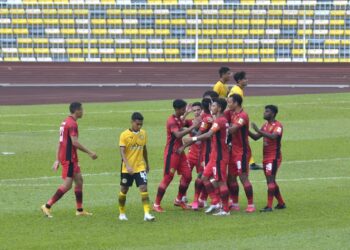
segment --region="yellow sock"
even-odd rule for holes
[[[255,162],[254,158],[252,157],[254,156],[251,156],[249,161],[249,165],[256,163]]]
[[[141,192],[142,204],[143,204],[144,212],[145,213],[149,213],[150,209],[149,200],[149,196],[148,192]]]
[[[125,194],[121,192],[119,194],[119,211],[121,214],[125,214],[125,208],[126,198],[126,194]]]

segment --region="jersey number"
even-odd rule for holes
[[[59,141],[62,142],[63,142],[64,130],[64,126],[61,126],[60,129],[60,136]]]
[[[140,172],[140,175],[142,179],[143,179],[146,184],[147,182],[147,174],[144,172]]]

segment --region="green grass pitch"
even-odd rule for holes
[[[84,176],[84,207],[95,214],[89,218],[76,218],[75,213],[75,199],[72,190],[53,207],[54,218],[48,219],[41,214],[40,208],[55,191],[61,182],[60,173],[53,173],[50,168],[54,160],[60,122],[67,116],[68,105],[0,106],[0,152],[14,152],[14,155],[0,155],[0,249],[215,249],[348,249],[350,245],[350,154],[350,94],[324,94],[266,97],[247,97],[244,104],[251,120],[261,126],[263,107],[267,104],[277,104],[280,110],[278,118],[284,125],[284,137],[282,142],[283,162],[278,174],[279,184],[288,209],[267,214],[245,214],[246,199],[241,187],[240,194],[241,212],[232,213],[230,217],[219,218],[206,215],[202,212],[183,211],[172,205],[177,192],[179,177],[175,178],[166,193],[162,204],[167,211],[163,214],[156,214],[156,223],[143,222],[143,212],[139,193],[134,185],[127,197],[127,208],[128,222],[118,222],[117,196],[119,189],[119,174],[120,158],[117,146],[120,132],[129,127],[130,114],[134,111],[141,111],[145,117],[144,128],[149,134],[148,146],[151,169],[149,176],[149,191],[152,202],[162,175],[163,149],[165,141],[165,121],[172,112],[171,101],[157,101],[113,103],[84,103],[85,115],[79,122],[80,141],[98,153],[100,159],[93,161],[80,152],[80,160]],[[251,179],[253,183],[255,203],[258,209],[264,207],[266,202],[266,186],[262,171],[251,171]],[[261,162],[262,146],[260,142],[250,142],[256,162]],[[187,194],[191,201],[193,193],[193,182]]]

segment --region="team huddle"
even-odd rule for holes
[[[284,209],[286,206],[276,182],[276,173],[282,162],[281,147],[281,142],[283,131],[283,125],[275,119],[279,109],[274,105],[266,105],[263,116],[266,121],[259,129],[255,123],[250,124],[249,117],[243,108],[243,91],[247,83],[245,72],[239,72],[233,75],[237,84],[229,92],[226,84],[232,76],[229,68],[223,67],[219,70],[220,81],[216,83],[212,91],[205,92],[202,100],[188,105],[184,100],[178,99],[173,101],[174,114],[169,117],[166,124],[167,139],[164,151],[164,172],[163,177],[158,187],[153,206],[154,212],[164,212],[161,202],[168,187],[176,173],[181,176],[177,196],[174,201],[174,205],[186,209],[198,210],[205,207],[205,213],[220,216],[230,215],[230,211],[240,211],[238,178],[243,186],[248,203],[245,212],[251,213],[256,211],[253,197],[253,188],[249,178],[250,166],[255,165],[249,143],[249,137],[255,140],[263,139],[263,168],[268,187],[267,204],[260,212],[272,212],[274,197],[278,202],[274,209]],[[150,221],[156,220],[154,216],[150,214],[150,201],[147,188],[147,175],[149,168],[147,149],[147,133],[142,128],[144,118],[141,113],[135,112],[131,118],[131,127],[120,134],[119,144],[122,161],[119,200],[119,220],[128,220],[125,207],[128,189],[135,182],[140,191],[144,210],[144,221]],[[72,187],[74,181],[77,206],[76,215],[93,215],[82,208],[82,178],[78,162],[77,149],[87,153],[94,160],[98,156],[78,142],[78,129],[76,120],[82,117],[82,104],[73,102],[70,107],[71,115],[62,124],[60,130],[60,137],[54,169],[58,169],[59,163],[62,167],[62,176],[64,182],[49,201],[40,208],[47,217],[51,217],[51,206],[57,201]],[[197,176],[194,182],[194,197],[192,203],[188,204],[187,192],[192,180],[192,172],[195,167]],[[194,118],[186,119],[191,112]],[[206,205],[209,197],[210,204]],[[184,153],[188,147],[188,154]]]

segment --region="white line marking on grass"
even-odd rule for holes
[[[295,164],[312,163],[317,162],[338,161],[346,161],[350,160],[350,157],[344,157],[346,158],[341,158],[321,159],[301,160],[293,161],[288,161],[282,162],[282,166],[284,164]],[[2,179],[0,180],[0,184],[3,183],[7,182],[26,181],[45,180],[56,179],[60,179],[60,176],[44,176],[40,177],[31,177],[27,178],[9,179]],[[84,177],[97,176],[115,176],[121,174],[117,171],[113,172],[109,172],[95,173],[89,173],[83,174]],[[153,173],[154,172],[163,172],[163,169],[155,169],[150,171]]]
[[[15,152],[1,152],[2,155],[15,155]]]

